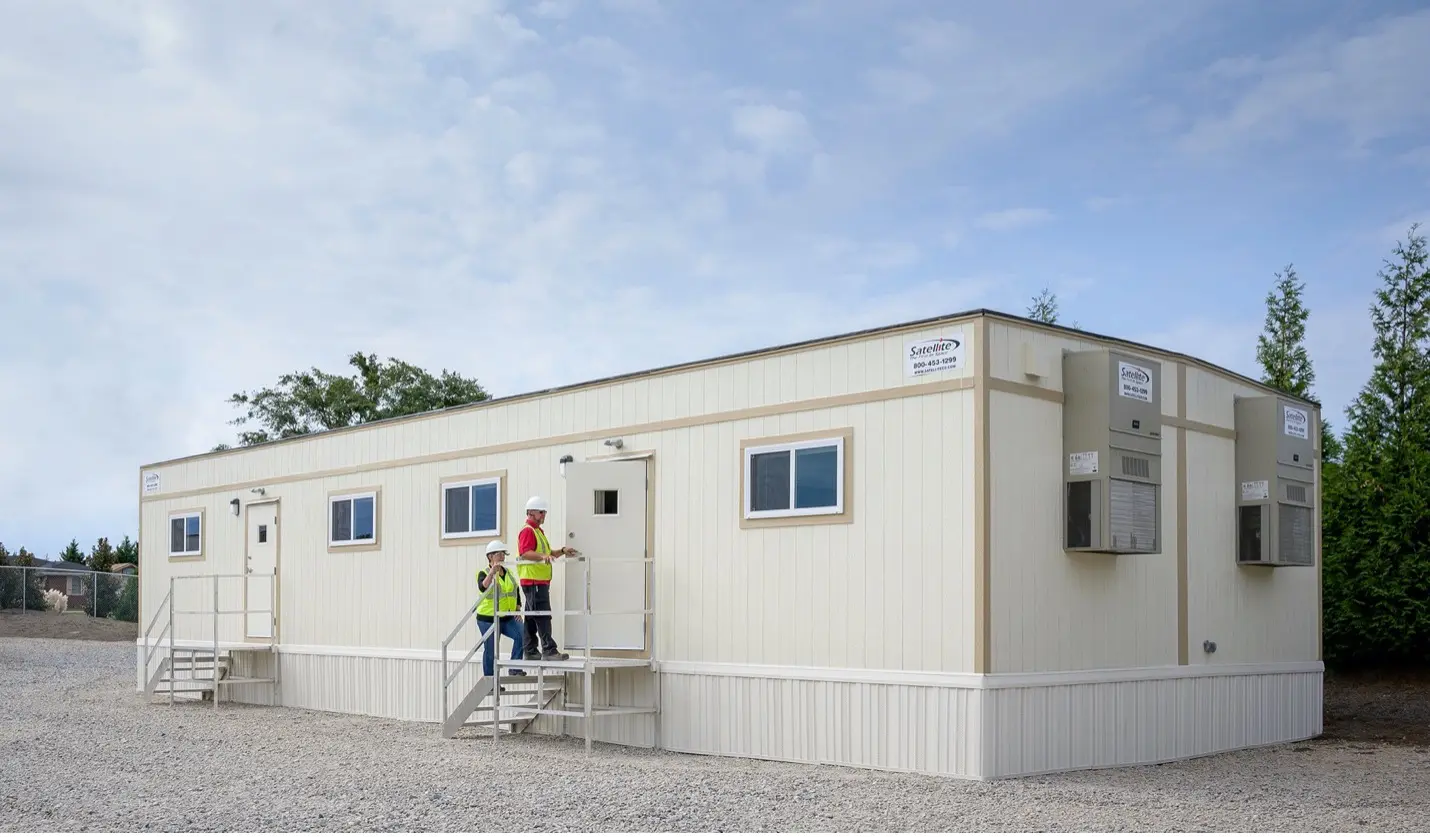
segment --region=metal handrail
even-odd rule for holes
[[[157,623],[160,615],[164,612],[172,594],[172,589],[161,601],[143,634],[146,650],[144,666],[145,666],[145,679],[149,678],[148,667],[158,646],[158,642],[168,635],[172,627],[172,620],[166,622],[152,646],[150,642],[150,634]]]
[[[501,618],[539,616],[567,616],[578,615],[586,617],[588,626],[591,616],[635,615],[652,616],[655,611],[651,608],[616,611],[592,611],[591,606],[590,586],[592,573],[588,570],[584,575],[584,608],[559,610],[525,610],[523,601],[518,599],[518,610],[504,610],[497,608],[499,585],[490,585],[466,611],[441,643],[441,656],[443,679],[441,690],[441,717],[444,724],[448,721],[450,708],[449,687],[488,640],[499,643]],[[454,671],[450,670],[449,647],[484,600],[490,597],[493,601],[493,620],[491,626],[480,634]],[[493,711],[492,735],[494,739],[500,736],[500,683],[502,668],[501,660],[495,660],[492,678],[492,694],[497,697]],[[508,566],[528,566],[551,565],[561,560],[570,560],[594,566],[583,554],[575,556],[556,558],[551,561],[528,561],[520,560],[505,562]],[[647,557],[639,559],[602,559],[598,562],[603,565],[626,564],[640,564],[648,567],[654,565],[654,558]],[[650,648],[651,662],[655,662],[654,639],[652,635]],[[591,649],[587,641],[587,667],[589,675]],[[500,646],[493,649],[495,658],[500,656]],[[588,717],[588,753],[590,746]]]

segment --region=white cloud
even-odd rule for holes
[[[1300,143],[1309,135],[1331,129],[1354,150],[1361,151],[1376,141],[1405,134],[1422,134],[1430,120],[1430,97],[1424,95],[1423,80],[1430,77],[1430,10],[1395,16],[1386,16],[1348,37],[1326,30],[1273,57],[1245,56],[1219,59],[1203,73],[1204,92],[1215,94],[1231,92],[1229,105],[1201,115],[1182,139],[1183,148],[1200,153],[1220,152],[1253,143]]]
[[[1053,218],[1053,214],[1045,208],[1029,207],[1021,207],[986,213],[979,217],[975,223],[978,228],[998,232],[1005,232],[1023,228],[1046,222]]]
[[[735,135],[749,142],[764,153],[788,153],[808,147],[812,140],[808,123],[803,114],[797,111],[766,104],[738,106],[731,114],[731,125]]]

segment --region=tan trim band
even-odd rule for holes
[[[645,434],[833,408],[859,405],[973,389],[974,384],[971,376],[906,386],[830,396],[620,427],[455,450],[447,452],[297,474],[277,475],[265,479],[149,495],[141,498],[144,503],[198,494],[234,491],[280,483],[291,483],[364,473],[379,470],[600,440],[614,436]]]
[[[974,626],[974,671],[981,675],[992,671],[991,635],[991,506],[990,501],[991,479],[990,471],[991,441],[989,422],[991,370],[988,355],[989,331],[986,320],[976,324],[978,349],[973,361],[975,404],[974,418],[975,432],[975,485]]]
[[[1037,399],[1060,404],[1064,401],[1063,395],[1060,391],[1045,387],[1020,383],[999,378],[992,378],[988,383],[988,388],[993,391]],[[1236,438],[1235,430],[1201,422],[1185,419],[1185,397],[1184,390],[1179,399],[1178,416],[1162,415],[1162,422],[1166,427],[1179,428],[1232,440]],[[1185,371],[1187,367],[1178,365],[1179,387],[1185,388]]]
[[[1189,612],[1188,595],[1189,563],[1188,546],[1189,542],[1188,501],[1189,486],[1187,460],[1187,434],[1190,429],[1184,425],[1187,406],[1187,367],[1183,364],[1177,364],[1178,423],[1176,427],[1177,465],[1176,469],[1177,489],[1177,603],[1178,665],[1184,666],[1189,664]]]

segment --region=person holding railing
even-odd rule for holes
[[[552,611],[549,591],[552,575],[552,563],[555,558],[577,554],[570,546],[552,549],[541,526],[546,517],[548,505],[542,497],[534,496],[528,500],[526,507],[527,521],[518,536],[517,548],[519,564],[517,570],[525,603],[525,611]],[[569,655],[559,651],[552,635],[552,618],[549,614],[533,615],[525,616],[525,658],[563,661],[569,659]]]
[[[477,580],[479,591],[483,594],[476,608],[477,629],[483,635],[491,629],[497,611],[507,613],[519,610],[516,577],[503,565],[509,548],[500,540],[492,540],[487,547],[488,567],[478,571]],[[484,642],[483,655],[483,674],[488,677],[493,676],[496,656],[501,636],[505,636],[513,641],[511,660],[523,659],[523,626],[521,617],[514,615],[503,615],[500,619],[500,635],[494,635]],[[485,595],[493,583],[496,587],[496,595]],[[511,675],[520,676],[525,672],[513,670]]]

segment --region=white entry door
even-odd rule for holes
[[[277,571],[278,545],[278,503],[272,502],[247,506],[247,525],[245,573],[251,574],[244,579],[245,591],[246,628],[245,633],[248,639],[272,639],[275,614],[267,612],[275,609],[274,595],[275,581],[272,575]]]
[[[588,572],[591,609],[598,613],[621,612],[625,615],[592,615],[588,636],[585,615],[567,615],[563,626],[566,646],[591,650],[646,650],[647,565],[643,563],[647,553],[647,464],[645,460],[567,463],[565,476],[567,544],[579,551],[585,560],[563,559],[566,611],[584,609]]]

